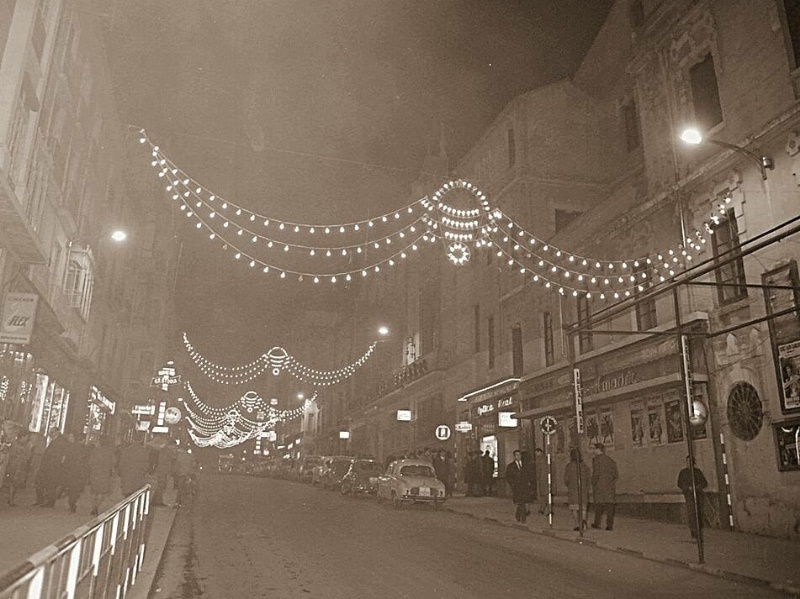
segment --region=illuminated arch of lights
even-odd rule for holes
[[[369,219],[333,224],[311,224],[277,219],[228,200],[208,189],[180,168],[141,129],[139,141],[149,147],[152,165],[167,191],[198,230],[205,233],[211,241],[254,270],[277,278],[316,283],[349,283],[390,269],[424,248],[441,241],[450,262],[458,266],[468,263],[473,253],[470,249],[491,251],[500,259],[499,263],[544,288],[562,295],[612,301],[628,297],[655,283],[665,281],[693,264],[694,255],[705,250],[708,236],[725,216],[731,197],[712,202],[712,213],[699,229],[689,234],[675,247],[626,259],[600,260],[556,247],[527,231],[501,210],[491,205],[485,192],[477,185],[460,179],[447,181],[429,197],[424,197],[396,210]],[[223,382],[251,380],[269,368],[290,368],[291,358],[282,348],[273,348],[274,353],[239,369],[208,368]],[[295,372],[306,376],[313,376],[298,365]],[[348,374],[344,368],[334,379]]]
[[[249,363],[243,365],[230,367],[217,364],[205,358],[190,342],[186,333],[183,333],[183,341],[186,349],[195,365],[207,376],[215,382],[228,385],[238,385],[250,382],[269,371],[274,376],[280,375],[284,370],[300,381],[317,387],[334,385],[350,377],[371,358],[377,345],[377,341],[372,342],[362,356],[352,363],[334,370],[322,370],[311,368],[298,361],[282,347],[274,347]]]
[[[279,410],[276,406],[277,400],[266,401],[254,391],[248,391],[233,404],[224,408],[217,408],[210,406],[199,398],[188,381],[186,387],[192,401],[181,399],[187,414],[186,419],[189,434],[195,444],[200,447],[228,448],[258,437],[263,433],[274,429],[276,425],[299,417],[316,401],[317,394],[307,398],[302,406],[289,410]]]

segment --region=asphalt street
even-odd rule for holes
[[[563,598],[677,597],[734,598],[782,597],[779,593],[764,588],[734,582],[643,559],[550,538],[445,511],[436,511],[430,506],[412,506],[398,510],[369,498],[352,498],[293,482],[253,477],[209,475],[202,479],[195,505],[180,510],[151,598],[166,599],[269,597],[284,599],[314,596],[327,599],[380,598],[433,598],[484,599],[496,597]]]

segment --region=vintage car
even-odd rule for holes
[[[340,486],[340,491],[342,495],[373,494],[377,493],[377,482],[383,471],[382,465],[377,461],[369,459],[355,459],[351,464],[349,469],[342,479]]]
[[[403,503],[430,503],[438,507],[445,501],[445,488],[443,483],[437,479],[432,465],[428,461],[413,459],[401,459],[391,463],[384,474],[378,478],[378,486],[377,495],[378,501],[391,500],[395,508],[399,508]]]
[[[347,472],[354,458],[343,456],[332,456],[323,459],[322,470],[320,476],[320,484],[325,489],[338,489],[342,479]]]

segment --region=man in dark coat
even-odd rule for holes
[[[53,507],[58,496],[59,491],[63,484],[64,472],[63,465],[71,447],[67,438],[62,435],[58,427],[52,427],[49,432],[50,441],[43,454],[40,468],[37,477],[37,505],[44,507]]]
[[[489,496],[494,495],[494,475],[495,463],[494,458],[490,455],[490,451],[487,449],[483,455],[479,457],[481,466],[484,495]]]
[[[532,482],[529,477],[529,470],[524,467],[521,456],[521,452],[518,450],[513,451],[514,461],[508,464],[506,468],[505,478],[512,490],[512,498],[513,502],[516,506],[515,516],[517,521],[521,523],[525,523],[527,514],[527,502],[531,499]]]
[[[605,446],[599,442],[595,447],[595,456],[592,463],[592,485],[595,508],[594,521],[591,528],[600,529],[602,515],[606,513],[606,530],[611,531],[614,525],[616,490],[616,485],[618,478],[618,468],[616,462],[605,453]]]
[[[686,457],[687,466],[680,471],[677,481],[677,485],[681,490],[684,496],[687,507],[687,516],[688,524],[692,538],[697,538],[702,531],[704,514],[704,489],[709,485],[701,470],[697,467],[693,467],[697,492],[697,502],[696,504],[692,489],[690,456]]]

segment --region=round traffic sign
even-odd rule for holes
[[[445,441],[449,439],[451,434],[450,427],[446,425],[440,425],[436,427],[436,438],[441,441]]]
[[[557,425],[557,421],[554,417],[550,416],[546,416],[541,419],[540,426],[541,429],[544,434],[549,436],[555,433]]]

